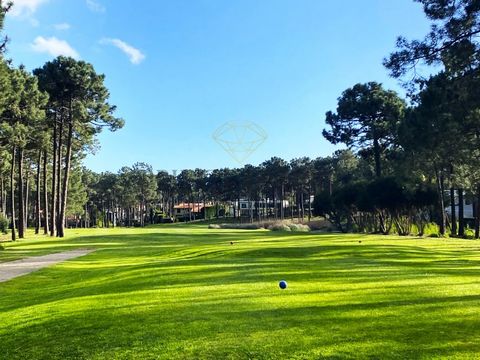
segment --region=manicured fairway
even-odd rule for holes
[[[78,248],[97,249],[91,254],[0,284],[0,359],[262,359],[377,358],[418,359],[437,358],[480,359],[480,242],[465,240],[426,239],[349,235],[280,234],[267,231],[210,230],[203,226],[172,226],[144,229],[70,230],[68,239],[60,241],[41,237],[13,244],[4,244],[5,250],[0,252],[0,261]],[[283,278],[288,282],[288,289],[280,290],[277,283]]]

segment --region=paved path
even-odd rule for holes
[[[41,256],[30,257],[14,261],[0,263],[0,282],[4,282],[17,277],[22,276],[46,267],[71,259],[86,255],[95,250],[89,249],[80,249],[78,250],[74,250]]]

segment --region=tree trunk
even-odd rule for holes
[[[25,175],[25,182],[24,203],[24,226],[25,232],[27,228],[28,230],[28,217],[30,212],[29,211],[29,200],[30,194],[29,190],[30,178],[30,168],[29,166],[28,170]]]
[[[300,196],[300,200],[301,204],[300,203],[301,209],[301,217],[303,223],[304,220],[304,215],[305,217],[304,208],[304,193],[302,189]]]
[[[73,127],[73,112],[72,99],[70,99],[70,103],[68,115],[68,124],[67,147],[67,152],[65,156],[65,172],[63,176],[62,193],[60,207],[60,216],[58,234],[59,237],[65,237],[65,228],[67,208],[68,184],[70,177],[70,163],[72,156],[72,149]],[[59,175],[60,173],[60,167],[59,168]],[[60,182],[60,176],[59,179]]]
[[[0,202],[1,212],[4,216],[5,212],[5,207],[3,195],[4,191],[4,181],[2,176],[0,179]]]
[[[54,123],[53,140],[53,158],[52,165],[53,163],[52,170],[52,183],[51,198],[52,196],[51,205],[51,214],[50,219],[51,217],[50,230],[50,236],[54,237],[56,230],[56,206],[57,200],[56,196],[57,192],[57,166],[56,168],[57,162],[57,149],[58,145],[57,138],[57,120],[55,115]]]
[[[297,220],[300,221],[301,219],[301,206],[300,197],[300,193],[297,189],[295,196],[297,212]]]
[[[8,196],[6,187],[5,186],[5,182],[4,185],[4,189],[2,194],[3,198],[4,207],[3,212],[4,210],[4,215],[6,215],[7,211],[7,196]]]
[[[273,191],[273,207],[274,215],[274,219],[277,220],[277,214],[278,216],[277,212],[276,195],[276,190],[274,186]]]
[[[284,220],[284,193],[285,193],[284,189],[284,185],[282,182],[281,189],[281,205],[280,212],[281,220]]]
[[[41,172],[42,156],[42,152],[40,149],[38,156],[37,170],[36,177],[36,202],[35,209],[36,213],[35,220],[35,234],[39,234],[40,229],[41,225],[41,220],[40,216],[41,210],[41,195],[40,190],[41,186],[40,184]]]
[[[67,148],[65,162],[65,168],[62,187],[61,204],[59,221],[58,237],[64,237],[64,230],[66,218],[67,199],[70,170],[71,155],[72,149],[73,125],[72,103],[70,100],[69,119],[68,128],[67,145],[66,143]]]
[[[308,190],[308,202],[309,206],[308,213],[308,219],[309,223],[311,221],[312,213],[311,195],[312,189],[311,190],[311,185],[309,185]]]
[[[380,150],[380,146],[379,142],[377,138],[374,138],[374,151],[375,169],[376,177],[379,178],[381,177],[382,173],[381,167]]]
[[[15,213],[15,162],[16,148],[17,147],[13,146],[12,150],[12,154],[10,177],[10,186],[11,206],[12,228],[12,232],[11,237],[12,241],[16,241],[16,231],[15,220],[16,222]]]
[[[264,196],[264,209],[263,218],[268,220],[269,219],[268,204],[268,200],[269,200],[267,196],[267,193],[265,193]]]
[[[239,223],[243,222],[242,221],[242,215],[241,206],[240,201],[241,203],[241,197],[240,193],[237,194],[238,206],[238,213]]]
[[[47,151],[44,151],[43,160],[43,212],[44,216],[43,223],[44,233],[46,236],[49,232],[49,225],[48,206],[48,202],[47,181],[47,162],[48,160]]]
[[[293,223],[294,215],[293,211],[294,201],[293,201],[295,194],[295,192],[292,186],[290,193],[289,200],[290,202],[289,207],[290,213],[290,217]]]
[[[475,239],[478,239],[480,236],[480,184],[477,184],[476,191],[475,212],[474,217],[475,215]]]
[[[56,226],[56,236],[59,237],[60,235],[60,228],[62,227],[62,223],[60,214],[61,210],[61,192],[62,186],[61,188],[62,173],[61,169],[62,161],[63,134],[63,114],[62,116],[59,131],[58,139],[57,156],[57,163],[53,166],[57,166],[57,179],[56,192],[57,190],[56,199],[56,221],[57,219]]]
[[[84,210],[84,228],[88,228],[87,220],[88,218],[88,207],[87,203],[85,203]]]
[[[456,215],[455,196],[455,190],[453,186],[450,189],[450,197],[451,217],[451,236],[456,236],[457,234],[457,222]]]
[[[459,237],[464,237],[465,235],[465,231],[464,210],[464,192],[463,188],[459,188],[458,190],[459,206],[459,210],[458,219],[459,223],[458,234]]]
[[[21,148],[19,148],[18,153],[18,175],[19,205],[19,212],[18,231],[18,235],[20,239],[24,238],[25,234],[25,197],[23,183],[24,185],[23,172],[23,162],[24,150]]]
[[[440,228],[440,233],[443,237],[445,234],[446,223],[445,214],[444,198],[443,185],[443,181],[439,171],[436,165],[435,166],[435,170],[437,186],[437,190],[439,197],[439,204],[440,210],[439,208],[440,222],[439,226]]]
[[[456,236],[457,234],[457,219],[456,215],[455,198],[454,177],[454,167],[452,164],[450,167],[450,196],[451,218],[451,236]]]

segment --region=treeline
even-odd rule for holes
[[[229,217],[241,222],[259,222],[267,220],[295,219],[301,222],[310,221],[313,216],[324,216],[340,231],[353,231],[375,233],[423,234],[426,226],[432,222],[439,223],[440,216],[446,211],[441,206],[434,176],[426,177],[426,173],[411,168],[411,158],[405,155],[401,148],[381,155],[383,176],[377,176],[374,155],[358,155],[350,150],[340,150],[328,157],[312,159],[305,157],[287,161],[276,156],[256,166],[250,165],[234,169],[225,168],[209,171],[202,169],[186,169],[176,175],[163,171],[154,172],[150,164],[138,163],[130,167],[124,167],[117,173],[106,172],[98,174],[85,169],[81,173],[82,192],[88,195],[85,207],[77,206],[77,211],[71,219],[70,226],[82,227],[99,226],[141,226],[167,221],[187,221]],[[211,207],[211,213],[195,211],[195,206],[202,208],[206,205]],[[177,213],[178,205],[189,205],[187,212]]]
[[[257,166],[249,165],[235,169],[226,168],[209,171],[202,169],[186,169],[175,175],[162,170],[154,173],[150,164],[138,163],[130,167],[124,167],[117,173],[106,172],[99,174],[84,170],[82,183],[86,186],[85,191],[88,195],[88,200],[85,210],[76,214],[75,226],[110,226],[116,224],[127,226],[138,226],[178,217],[174,206],[181,204],[189,206],[187,213],[182,213],[182,220],[193,220],[224,217],[228,215],[240,221],[260,221],[266,219],[282,219],[295,217],[302,220],[311,218],[313,194],[333,187],[338,178],[349,177],[343,165],[356,158],[351,151],[340,151],[331,157],[314,159],[304,158],[295,159],[289,162],[277,157],[272,158]],[[210,206],[211,213],[196,211],[206,205]]]
[[[438,223],[441,216],[445,211],[439,200],[439,191],[435,184],[435,179],[411,168],[411,159],[401,150],[388,152],[393,158],[382,155],[382,170],[385,175],[377,177],[374,156],[358,155],[350,150],[340,150],[328,157],[312,159],[305,157],[287,161],[275,156],[257,166],[249,165],[234,169],[227,168],[210,171],[202,169],[186,169],[176,175],[163,171],[154,172],[149,164],[137,163],[130,167],[124,167],[117,173],[106,172],[98,174],[84,169],[81,176],[82,191],[88,195],[84,210],[80,205],[71,220],[70,226],[82,227],[99,226],[141,226],[167,221],[187,221],[229,217],[241,222],[259,222],[267,220],[295,219],[301,222],[310,221],[313,216],[325,216],[338,230],[388,234],[394,232],[402,235],[415,234],[422,235],[426,226],[432,222]],[[195,211],[195,206],[202,208],[208,204],[212,209],[211,213]],[[177,214],[178,205],[189,205],[187,213]]]
[[[123,126],[123,120],[114,117],[115,107],[108,103],[109,93],[104,84],[104,76],[97,74],[91,64],[65,57],[59,57],[30,73],[22,66],[14,67],[11,60],[7,60],[2,52],[0,60],[0,210],[3,224],[10,224],[12,239],[24,237],[27,226],[34,225],[37,233],[43,228],[43,233],[63,237],[69,205],[69,191],[75,192],[72,171],[77,173],[80,161],[85,154],[94,144],[95,135],[104,127],[115,130]],[[0,31],[5,13],[10,9],[11,4],[3,5],[0,1]],[[0,49],[5,50],[6,40],[3,40]]]

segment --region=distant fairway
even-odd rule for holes
[[[14,244],[4,244],[5,250],[0,252],[0,261],[78,248],[97,249],[91,254],[0,284],[0,359],[6,359],[292,359],[395,358],[400,359],[435,358],[480,359],[480,242],[465,240],[424,239],[334,234],[329,235],[285,234],[266,231],[210,230],[204,225],[170,225],[144,229],[70,230],[65,240],[38,238]],[[288,281],[288,288],[282,291],[277,287],[280,279]]]

